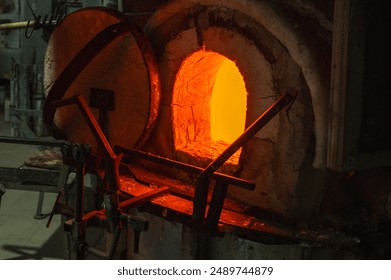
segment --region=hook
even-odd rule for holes
[[[45,15],[41,21],[41,17],[42,18],[39,14],[37,17],[33,11],[28,1],[27,2],[34,17],[34,21],[28,21],[27,24],[25,31],[25,36],[27,39],[31,37],[35,29],[36,30],[49,26],[54,26],[58,24],[63,20],[66,15],[64,14],[60,14],[54,15],[52,14],[49,18],[49,15]]]
[[[27,24],[25,31],[25,36],[28,40],[31,37],[35,29],[36,29],[37,23],[40,20],[41,16],[38,16],[35,20],[33,24],[31,24],[31,21],[28,21]],[[29,32],[30,27],[31,29]],[[32,25],[34,26],[29,26]]]
[[[31,37],[33,33],[37,23],[38,21],[39,23],[40,17],[41,16],[37,16],[34,12],[29,1],[30,0],[26,0],[29,8],[34,18],[34,25],[31,29],[31,31],[29,31],[30,25],[31,24],[29,20],[27,23],[27,24],[25,32],[25,36],[27,39]]]

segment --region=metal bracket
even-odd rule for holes
[[[91,88],[90,91],[90,97],[89,104],[90,108],[94,108],[106,111],[114,111],[115,109],[115,103],[114,92],[115,91],[96,88]]]

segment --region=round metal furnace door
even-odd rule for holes
[[[79,95],[84,99],[111,145],[119,145],[127,147],[140,147],[148,137],[152,129],[158,114],[160,94],[160,86],[157,65],[152,51],[144,34],[129,18],[117,11],[104,8],[88,8],[79,10],[67,16],[56,28],[51,35],[45,56],[44,83],[46,98],[44,109],[44,117],[45,125],[54,137],[91,145],[94,151],[97,147],[97,142],[79,108],[74,104],[56,109],[55,103]]]

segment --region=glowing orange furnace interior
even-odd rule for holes
[[[200,50],[187,57],[183,62],[177,74],[174,86],[173,102],[172,106],[175,144],[176,149],[197,158],[213,159],[217,156],[244,131],[246,114],[246,106],[247,94],[243,78],[236,64],[231,60],[215,52]],[[237,164],[240,151],[230,159],[230,164]]]

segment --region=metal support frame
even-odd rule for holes
[[[86,243],[86,229],[87,227],[86,222],[83,218],[84,208],[84,187],[85,165],[87,157],[91,154],[91,149],[89,145],[83,145],[65,142],[61,148],[63,156],[63,161],[67,163],[67,165],[76,169],[76,191],[73,214],[72,230],[67,231],[71,235],[72,247],[75,253],[72,257],[72,259],[84,259],[85,252],[84,244]],[[59,201],[60,193],[56,200],[51,217],[54,215],[54,211],[64,209],[59,207],[60,203]]]
[[[119,146],[114,146],[114,151],[128,156],[142,159],[174,168],[194,174],[199,174],[195,186],[195,194],[193,202],[193,220],[198,228],[205,223],[205,227],[214,234],[217,232],[217,227],[229,184],[249,190],[255,190],[255,183],[239,178],[219,173],[215,171],[220,167],[239,149],[283,109],[294,101],[295,97],[287,93],[278,99],[251,125],[218,157],[208,165],[205,169],[144,152]],[[205,217],[210,179],[216,179],[215,186],[206,219]],[[130,162],[130,158],[124,157],[124,162]]]
[[[18,168],[0,167],[0,177],[2,181],[4,181],[7,188],[23,190],[38,191],[40,192],[35,218],[43,218],[48,215],[42,215],[41,211],[45,192],[57,192],[57,185],[58,177],[61,176],[61,172],[54,170],[40,170],[24,168]],[[5,143],[9,143],[29,145],[59,147],[63,142],[38,139],[19,138],[0,136],[0,142]]]
[[[73,144],[72,152],[63,146],[63,155],[72,157],[76,164],[78,182],[75,207],[73,220],[68,220],[68,231],[73,237],[73,247],[77,259],[83,259],[86,251],[92,253],[101,258],[112,258],[118,241],[121,227],[121,217],[129,223],[129,215],[123,213],[123,208],[133,207],[167,191],[169,188],[162,188],[147,194],[119,203],[118,193],[120,189],[119,168],[119,161],[123,158],[114,152],[130,154],[152,161],[169,165],[185,171],[199,173],[195,186],[195,193],[193,203],[193,212],[192,217],[194,224],[197,228],[203,226],[215,235],[218,225],[229,183],[235,183],[240,186],[249,189],[254,189],[254,184],[245,180],[221,174],[215,172],[239,149],[284,108],[296,98],[288,93],[277,100],[225,150],[222,154],[209,164],[204,170],[196,167],[142,152],[117,146],[113,150],[99,124],[92,113],[83,96],[77,95],[64,99],[51,102],[51,110],[53,114],[60,107],[76,105],[82,114],[84,119],[95,137],[105,156],[105,165],[108,187],[104,196],[105,209],[91,212],[83,216],[83,197],[84,191],[83,184],[85,160],[88,153],[84,153],[83,145]],[[109,253],[102,252],[88,246],[85,239],[87,221],[96,217],[104,218],[108,233],[114,233],[113,242]],[[211,205],[205,219],[209,185],[211,177],[217,179],[212,196]],[[133,227],[135,233],[134,250],[138,253],[140,227]],[[103,110],[99,100],[95,100],[96,106]],[[110,92],[105,92],[107,98]],[[98,114],[103,116],[103,111]]]
[[[42,213],[43,204],[45,193],[46,192],[56,193],[58,190],[57,184],[59,176],[61,176],[59,171],[55,170],[40,170],[25,168],[16,168],[0,167],[0,177],[3,187],[5,188],[17,190],[38,191],[39,192],[39,196],[35,215],[33,217],[36,219],[43,219],[49,216],[51,214]]]
[[[120,190],[119,169],[119,162],[122,157],[115,154],[106,137],[101,128],[101,124],[97,122],[89,107],[82,96],[76,95],[73,97],[52,102],[51,104],[53,110],[64,106],[77,105],[84,118],[96,139],[105,156],[105,167],[108,186],[104,195],[104,209],[83,214],[84,188],[84,181],[85,161],[90,152],[88,146],[75,143],[65,143],[62,147],[62,151],[65,163],[76,166],[77,176],[77,182],[76,199],[73,219],[67,221],[65,228],[71,238],[72,244],[72,250],[76,253],[73,257],[77,259],[84,259],[86,251],[104,259],[109,259],[113,258],[115,249],[117,245],[122,226],[120,220],[127,220],[127,225],[132,227],[135,233],[134,247],[134,251],[138,253],[139,236],[140,232],[148,229],[148,226],[134,218],[124,213],[124,209],[132,208],[149,201],[153,198],[168,191],[167,186],[119,203],[118,191]],[[114,234],[114,236],[109,253],[103,252],[89,246],[86,241],[86,233],[87,221],[100,216],[106,224],[107,231]],[[56,204],[53,208],[61,213],[61,209],[66,208],[60,206],[59,200],[56,200]],[[102,116],[104,108],[100,107],[100,111],[99,115]],[[96,89],[91,92],[97,92]]]
[[[82,96],[76,95],[73,97],[52,102],[51,107],[54,111],[61,107],[75,105],[78,107],[88,125],[104,153],[105,159],[106,174],[108,185],[107,191],[110,191],[110,195],[105,193],[105,203],[108,213],[106,221],[108,232],[115,232],[112,246],[109,254],[102,253],[95,249],[88,246],[86,239],[87,219],[83,218],[84,208],[84,185],[85,161],[91,151],[89,146],[77,144],[66,144],[62,146],[62,151],[64,160],[67,164],[76,166],[77,185],[74,214],[73,220],[67,220],[68,227],[65,227],[72,245],[71,250],[74,254],[70,254],[71,258],[84,259],[85,255],[87,251],[103,258],[107,257],[112,258],[119,239],[121,225],[116,218],[118,206],[118,196],[117,192],[120,185],[119,181],[118,164],[116,164],[118,160],[117,156],[113,151],[99,124],[95,119],[93,114]],[[100,111],[100,116],[104,113]]]
[[[140,151],[117,146],[113,149],[108,142],[104,134],[85,101],[81,96],[75,96],[71,98],[54,102],[55,108],[71,105],[77,105],[89,127],[92,131],[103,152],[116,164],[106,165],[106,172],[110,172],[119,179],[119,160],[123,160],[117,153],[129,156],[123,158],[124,163],[135,157],[176,168],[194,174],[199,174],[195,186],[195,195],[193,201],[193,212],[189,219],[189,213],[183,213],[186,220],[180,221],[192,227],[189,237],[195,240],[196,258],[205,258],[205,244],[208,238],[208,234],[218,234],[218,225],[220,221],[222,212],[225,199],[230,184],[250,190],[254,190],[254,183],[238,178],[215,172],[227,159],[241,147],[275,116],[294,100],[294,96],[287,94],[280,98],[272,105],[229,147],[205,169],[182,163]],[[83,188],[78,188],[78,202],[72,212],[70,219],[65,222],[64,226],[72,245],[68,250],[76,253],[76,258],[84,259],[86,252],[103,259],[113,259],[119,241],[121,232],[123,226],[132,228],[134,232],[134,253],[139,252],[140,232],[148,230],[148,221],[137,218],[125,213],[129,209],[140,206],[151,201],[155,197],[169,193],[169,187],[162,187],[120,202],[118,198],[121,193],[119,184],[109,184],[109,188],[106,192],[105,205],[103,209],[97,210],[84,214],[82,212]],[[113,236],[110,247],[104,252],[90,246],[86,241],[86,233],[87,223],[98,222],[99,226],[104,226]],[[257,233],[262,232],[266,235],[279,236],[289,239],[297,240],[303,236],[310,239],[314,239],[311,233],[297,234],[278,226],[271,226],[272,230],[265,230],[263,225],[261,229],[257,228]],[[210,179],[216,179],[207,216],[205,217]],[[69,217],[69,209],[60,203],[58,199],[54,210]],[[63,149],[63,153],[70,155],[68,151]],[[81,179],[78,186],[83,186]],[[148,187],[140,186],[144,190]],[[188,201],[190,206],[192,201]]]
[[[0,177],[2,181],[10,183],[20,183],[26,185],[34,185],[38,186],[40,185],[48,187],[57,185],[57,181],[60,173],[58,170],[44,170],[25,168],[18,168],[0,167]],[[25,188],[19,187],[22,189],[29,190],[29,187],[26,186]],[[52,191],[56,193],[56,190]]]

